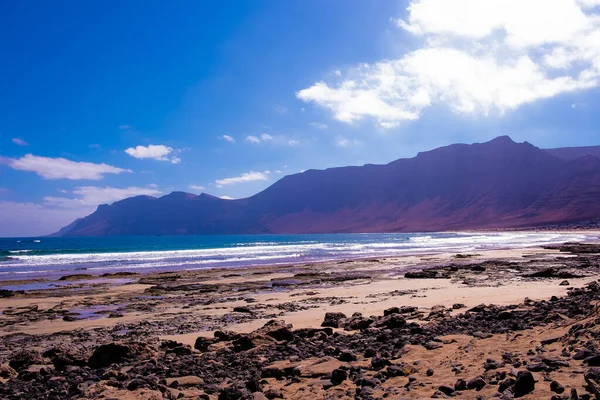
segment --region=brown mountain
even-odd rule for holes
[[[181,192],[175,192],[160,198],[141,196],[126,199],[110,205],[102,205],[92,214],[76,222],[62,231],[62,235],[158,235],[264,233],[386,232],[407,231],[432,231],[483,228],[513,228],[582,221],[600,218],[600,159],[587,151],[563,149],[542,150],[528,143],[516,143],[506,136],[481,144],[456,144],[421,153],[411,159],[400,159],[385,165],[370,165],[314,170],[284,177],[265,190],[249,198],[236,200],[225,200],[205,194],[199,196]]]

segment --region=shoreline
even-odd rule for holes
[[[32,383],[51,375],[69,385],[75,373],[100,374],[77,396],[88,399],[111,398],[138,399],[203,398],[216,399],[224,389],[246,384],[237,381],[249,371],[269,371],[273,364],[290,358],[289,344],[266,334],[276,324],[278,333],[290,329],[295,348],[301,349],[281,370],[293,366],[314,371],[294,377],[260,378],[261,393],[277,391],[285,398],[353,398],[368,387],[373,398],[381,398],[386,390],[397,398],[430,398],[440,385],[453,384],[449,376],[471,380],[486,358],[503,359],[499,349],[510,350],[525,360],[532,341],[566,332],[563,324],[577,318],[577,306],[584,317],[590,305],[572,294],[587,293],[600,277],[600,244],[595,244],[480,251],[464,254],[448,253],[296,265],[283,267],[264,266],[242,270],[229,269],[171,272],[118,277],[127,281],[73,279],[70,286],[19,293],[3,298],[0,304],[0,365],[12,375],[6,364],[23,351],[37,352],[36,362],[9,378],[0,378],[0,395],[10,399],[21,390],[31,390],[30,398],[38,398]],[[157,368],[168,368],[170,377],[196,376],[204,382],[172,389],[158,378],[136,387],[136,370],[147,364],[147,357],[140,355],[117,362],[125,373],[119,381],[99,377],[107,371],[87,364],[91,354],[103,344],[151,347]],[[372,359],[362,356],[365,342],[375,347],[379,358],[389,359],[395,365],[422,362],[399,383],[396,377],[381,376],[370,367]],[[427,340],[406,332],[400,327],[375,327],[390,319],[383,315],[399,307],[403,321],[424,328]],[[333,328],[332,335],[319,333],[327,313],[343,313],[349,325],[363,328]],[[585,390],[573,371],[580,364],[551,375],[567,387]],[[231,337],[247,335],[256,346],[244,351],[234,350],[238,342],[214,339],[220,330]],[[373,340],[387,332],[392,329],[396,338],[407,334],[407,342],[395,350],[392,342]],[[326,350],[330,347],[354,349],[357,359],[349,363]],[[526,313],[536,308],[545,311],[515,320],[496,320],[501,313]],[[345,383],[332,385],[332,370],[348,367]],[[489,398],[497,388],[491,375],[483,375],[487,388],[480,391]],[[539,388],[525,399],[550,398],[549,388]],[[447,358],[459,360],[464,366],[460,373],[451,372]],[[514,328],[520,324],[557,314],[556,320]],[[379,379],[373,386],[361,386],[354,369],[367,379]],[[409,375],[424,385],[403,390]],[[78,365],[62,371],[60,365],[65,359]],[[473,320],[480,310],[491,310],[482,320]],[[461,392],[461,398],[474,398],[479,391]],[[211,370],[213,363],[231,375]],[[434,377],[425,375],[427,367],[436,370]],[[468,322],[471,329],[450,328]],[[50,375],[39,375],[41,364]],[[498,325],[507,330],[502,334],[495,330]],[[540,387],[545,376],[536,375]],[[312,338],[301,332],[317,332]],[[471,346],[476,352],[463,351]]]
[[[223,265],[212,265],[204,267],[193,267],[182,268],[178,265],[159,267],[138,267],[102,268],[98,267],[88,268],[84,267],[73,269],[57,269],[44,271],[10,272],[0,273],[0,289],[10,289],[11,284],[18,284],[15,282],[52,282],[71,275],[88,275],[90,279],[110,278],[121,273],[130,273],[140,275],[150,275],[159,273],[198,272],[208,270],[233,270],[263,268],[291,268],[306,265],[318,265],[351,261],[367,261],[371,259],[389,258],[422,257],[461,251],[456,249],[446,248],[438,251],[429,248],[423,249],[414,248],[406,251],[363,255],[347,255],[331,256],[327,258],[317,258],[309,256],[305,259],[296,261],[286,260],[278,262],[269,262]],[[561,230],[540,232],[535,230],[513,231],[463,231],[431,232],[429,233],[466,235],[475,234],[497,234],[513,232],[520,234],[563,234],[582,235],[584,231],[586,237],[583,241],[591,243],[600,242],[600,230],[592,229],[590,230]],[[543,243],[520,244],[504,244],[494,245],[490,244],[480,245],[487,248],[464,250],[468,252],[485,252],[499,250],[524,249],[555,245],[568,242],[563,240],[556,240]],[[103,252],[82,253],[78,255],[139,254],[159,254],[196,251],[196,249],[167,250],[118,252]],[[408,233],[428,236],[426,231],[421,233]],[[36,257],[45,257],[46,255],[33,256]],[[205,249],[215,251],[220,249]]]

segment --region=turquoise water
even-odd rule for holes
[[[256,235],[112,237],[38,238],[0,238],[0,279],[20,279],[57,276],[72,273],[100,274],[124,271],[143,272],[190,270],[220,267],[247,267],[268,264],[285,264],[320,261],[445,252],[465,252],[496,248],[513,248],[585,240],[585,234],[541,233],[511,233],[501,233],[351,234],[298,235]]]

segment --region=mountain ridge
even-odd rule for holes
[[[506,135],[484,143],[456,144],[418,153],[415,157],[398,159],[387,164],[371,164],[306,171],[284,177],[259,193],[244,199],[225,200],[204,193],[197,195],[184,192],[174,192],[160,197],[137,196],[99,207],[94,213],[73,223],[59,232],[63,235],[119,235],[289,233],[386,232],[532,227],[547,224],[576,222],[600,217],[600,160],[593,147],[572,151],[565,149],[542,150],[527,142],[516,143]]]

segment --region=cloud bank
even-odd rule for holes
[[[402,122],[419,119],[423,110],[435,104],[442,104],[459,114],[501,115],[525,104],[571,92],[597,87],[600,81],[600,15],[596,12],[599,0],[416,0],[410,3],[407,18],[392,21],[395,25],[418,41],[421,46],[398,59],[382,60],[376,63],[358,65],[343,74],[337,74],[334,82],[318,82],[296,93],[300,100],[314,103],[331,111],[335,119],[347,123],[354,123],[366,118],[373,119],[381,128],[392,128]]]

